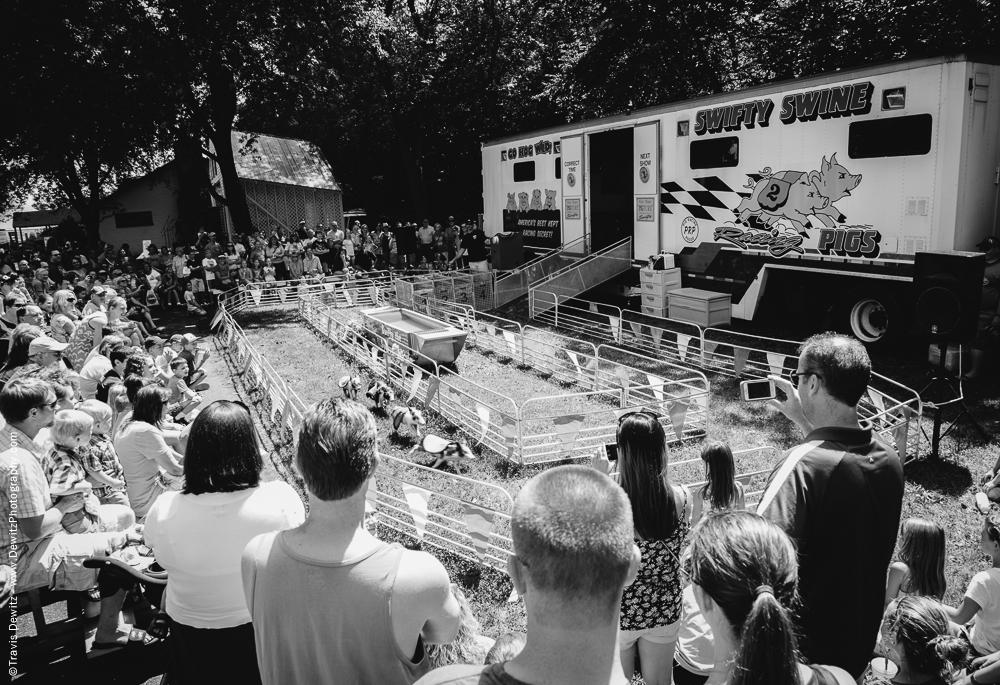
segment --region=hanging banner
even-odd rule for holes
[[[576,353],[568,350],[565,351],[565,352],[574,365],[578,375],[582,375],[582,370]]]
[[[514,334],[508,331],[503,331],[503,336],[508,345],[512,356],[517,356],[517,343],[516,338]]]
[[[220,306],[217,310],[211,321],[210,325],[210,329],[214,329],[219,323],[223,318],[225,311],[224,307]]]
[[[261,300],[262,291],[258,289],[250,289],[249,292],[254,301],[255,305],[259,305]]]
[[[341,292],[348,305],[353,305],[353,299],[350,292],[347,288],[343,288]]]
[[[590,302],[589,307],[589,311],[592,313],[599,313],[598,307],[596,303],[592,302]]]
[[[411,402],[416,395],[419,388],[419,384],[422,378],[422,372],[420,368],[414,365],[413,370],[413,375],[409,390],[409,395],[406,401],[407,403]]]
[[[463,501],[465,512],[465,521],[478,557],[482,562],[488,549],[492,527],[494,512]]]
[[[766,353],[768,365],[771,374],[777,376],[781,376],[784,369],[786,359],[786,355],[768,352]]]
[[[572,414],[554,418],[553,420],[557,432],[563,445],[564,451],[571,452],[574,447],[584,420],[583,415]]]
[[[703,341],[703,351],[704,355],[703,364],[714,364],[713,354],[719,343],[708,341]]]
[[[411,514],[413,518],[417,536],[419,540],[423,539],[428,519],[428,505],[431,492],[417,486],[402,482],[401,486]]]
[[[493,336],[497,335],[496,334],[496,327],[491,324],[486,324],[485,328],[488,335]]]
[[[612,335],[616,343],[621,343],[620,317],[609,316],[609,321]]]
[[[650,331],[653,342],[654,347],[659,353],[661,345],[661,341],[663,334],[663,329],[654,327],[650,327]]]
[[[507,458],[510,459],[512,458],[517,435],[517,427],[513,418],[505,414],[501,414],[501,419],[500,434],[504,437],[507,444]]]
[[[332,283],[324,283],[323,286],[325,290],[329,292],[333,292],[335,289],[335,284],[331,282]]]
[[[663,391],[663,387],[665,380],[656,376],[647,373],[648,382],[655,397],[658,401],[662,401],[664,398]]]
[[[877,408],[877,412],[881,413],[885,411],[884,397],[881,393],[872,388],[869,388],[868,393],[873,405]]]
[[[480,419],[481,433],[477,442],[482,443],[486,436],[489,427],[490,413],[489,408],[478,402],[476,404],[476,411]]]
[[[379,350],[373,343],[370,348],[370,354],[371,358],[374,363],[378,364],[380,360]]]
[[[369,289],[369,294],[372,304],[377,306],[379,301],[378,294],[378,288],[375,286],[371,286]]]
[[[893,431],[893,437],[896,443],[896,448],[899,458],[905,462],[907,448],[909,420],[912,414],[912,409],[908,406],[904,405],[900,407],[900,415],[902,422]]]
[[[270,415],[271,420],[275,421],[275,415],[280,413],[284,404],[284,398],[279,389],[275,387],[271,387],[269,393],[271,402]]]
[[[670,406],[668,411],[673,429],[677,438],[680,439],[683,437],[683,432],[687,410],[687,403],[682,401],[675,401]]]
[[[686,356],[687,350],[691,340],[691,336],[677,332],[677,345],[679,360],[684,361]]]
[[[440,381],[438,377],[434,376],[430,376],[428,380],[426,397],[425,398],[425,408],[430,407],[432,401],[440,386]]]
[[[630,322],[630,327],[636,339],[641,339],[641,324],[633,322]]]
[[[287,293],[284,288],[281,288],[277,289],[279,300],[283,303],[285,303],[287,298]]]
[[[733,361],[735,374],[738,376],[742,375],[744,368],[749,356],[749,349],[734,346],[734,356]]]

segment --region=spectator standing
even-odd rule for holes
[[[785,453],[770,476],[757,512],[778,525],[795,541],[799,557],[799,590],[802,600],[798,626],[804,638],[802,651],[811,662],[843,667],[855,678],[862,676],[873,649],[883,611],[886,571],[895,547],[903,496],[902,464],[894,451],[858,422],[857,403],[866,392],[871,370],[868,354],[859,341],[831,332],[810,337],[801,347],[797,369],[790,382],[774,375],[770,377],[786,395],[785,401],[772,400],[773,405],[801,429],[807,441]]]
[[[682,610],[682,588],[680,561],[683,544],[688,530],[692,503],[687,488],[670,484],[668,477],[668,458],[665,433],[657,417],[645,411],[622,416],[617,431],[619,462],[619,483],[629,498],[634,526],[635,543],[643,556],[636,580],[624,590],[620,615],[619,647],[625,676],[631,680],[635,669],[636,652],[640,659],[643,679],[649,685],[669,685]]]
[[[1000,239],[990,235],[976,246],[985,253],[986,265],[982,293],[980,302],[979,331],[971,346],[972,367],[964,377],[974,379],[986,374],[989,357],[991,352],[995,353],[1000,346]]]
[[[367,484],[378,464],[376,421],[367,409],[352,400],[324,400],[307,413],[300,431],[296,463],[308,490],[309,513],[305,523],[296,529],[254,537],[243,553],[242,574],[247,606],[253,619],[258,661],[264,685],[304,685],[324,682],[410,684],[428,670],[424,643],[443,644],[454,640],[459,626],[459,605],[450,592],[448,574],[432,555],[383,543],[369,534],[363,525]],[[323,587],[319,594],[308,588]]]
[[[434,261],[434,237],[435,231],[434,227],[430,225],[429,220],[425,218],[416,233],[418,244],[417,250],[418,260],[426,260],[428,265],[432,265]]]
[[[464,258],[468,268],[478,271],[488,271],[488,264],[487,259],[488,255],[487,238],[484,232],[479,227],[469,223],[464,226],[459,249],[456,257],[456,261]]]
[[[633,580],[640,564],[640,552],[632,542],[633,524],[629,499],[612,480],[590,468],[575,465],[553,467],[533,477],[519,491],[512,514],[511,533],[514,553],[508,556],[508,571],[517,594],[523,598],[528,623],[524,648],[513,659],[487,666],[448,666],[434,671],[419,680],[417,685],[526,685],[540,683],[555,685],[628,685],[618,658],[616,639],[623,588]]]
[[[856,680],[841,668],[829,665],[808,665],[801,663],[793,618],[797,582],[796,551],[790,539],[775,525],[748,512],[725,511],[711,514],[695,527],[690,548],[690,572],[696,601],[711,629],[714,640],[715,667],[708,683],[738,683],[742,685],[852,685]],[[831,587],[831,594],[843,596]]]
[[[735,479],[735,460],[728,444],[720,440],[704,444],[701,453],[701,458],[705,465],[706,483],[694,490],[694,500],[691,524],[695,525],[702,515],[714,510],[736,509],[741,510],[745,508],[745,492],[742,484]]]
[[[254,631],[241,583],[241,555],[248,542],[258,535],[300,526],[305,518],[304,506],[291,486],[282,481],[259,482],[263,463],[249,411],[240,404],[219,400],[206,407],[192,424],[185,456],[185,490],[164,493],[151,506],[143,533],[158,562],[171,577],[165,593],[165,611],[169,618],[172,677],[189,684],[229,682],[260,683],[260,674],[254,652]]]

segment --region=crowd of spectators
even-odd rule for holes
[[[15,327],[0,401],[6,450],[0,454],[0,514],[15,522],[0,534],[0,552],[16,566],[0,570],[6,592],[40,586],[81,591],[100,604],[95,650],[167,639],[171,674],[181,682],[354,683],[487,685],[628,683],[639,672],[647,684],[848,685],[863,678],[873,658],[893,668],[898,683],[1000,683],[1000,528],[986,519],[980,544],[994,566],[974,576],[960,607],[943,605],[945,534],[935,523],[912,519],[904,522],[895,563],[903,491],[902,468],[894,451],[858,421],[857,404],[869,381],[870,363],[860,342],[830,333],[806,341],[791,380],[775,379],[787,396],[773,405],[803,431],[804,441],[781,456],[754,511],[747,511],[730,448],[722,442],[704,446],[706,483],[690,489],[671,482],[662,417],[644,411],[624,414],[618,423],[616,464],[599,455],[591,466],[557,466],[535,475],[520,488],[513,511],[507,572],[528,616],[526,633],[486,638],[467,599],[434,555],[383,542],[366,525],[366,493],[379,462],[377,425],[367,407],[348,399],[326,399],[308,411],[298,432],[295,462],[306,489],[306,504],[286,482],[261,482],[262,456],[249,410],[239,402],[221,400],[185,413],[202,361],[194,339],[147,339],[139,349],[122,329],[82,327],[83,375],[72,372],[61,357],[71,344],[46,336],[32,323]],[[83,562],[140,545],[168,574],[167,589],[147,630],[120,623],[119,612],[135,581],[107,569],[95,570]]]

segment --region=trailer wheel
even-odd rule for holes
[[[876,345],[884,342],[901,328],[901,316],[893,297],[883,290],[867,290],[853,290],[845,300],[847,330],[854,336],[867,345]]]

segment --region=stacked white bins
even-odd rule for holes
[[[643,314],[665,318],[669,318],[668,305],[668,292],[681,288],[681,268],[669,268],[661,270],[652,270],[644,267],[640,272],[641,300],[641,310]]]

